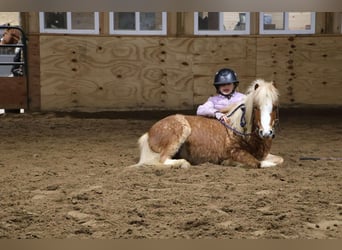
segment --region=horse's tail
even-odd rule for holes
[[[145,164],[149,165],[153,165],[159,163],[160,155],[152,150],[149,145],[148,140],[149,136],[148,133],[144,133],[139,139],[138,142],[140,150],[140,159],[138,163],[132,166],[138,167],[141,166]]]

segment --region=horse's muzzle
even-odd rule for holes
[[[260,130],[258,130],[258,133],[259,137],[263,139],[268,138],[272,138],[272,140],[275,136],[275,134],[273,130],[266,131]]]

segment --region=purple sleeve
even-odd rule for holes
[[[246,95],[241,93],[240,92],[238,96],[239,102],[246,100],[245,99]]]
[[[215,117],[215,112],[219,111],[218,110],[214,108],[214,104],[211,96],[204,104],[198,106],[197,111],[197,115],[203,116],[214,117]]]

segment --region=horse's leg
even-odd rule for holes
[[[180,115],[176,115],[164,119],[164,120],[156,124],[151,128],[149,132],[144,134],[139,140],[140,150],[140,159],[138,163],[131,167],[138,167],[144,165],[154,165],[156,166],[162,164],[167,167],[186,168],[190,166],[190,163],[184,159],[172,159],[179,149],[191,133],[191,128],[185,117]]]
[[[239,167],[243,167],[244,165],[243,163],[235,161],[231,159],[227,159],[223,161],[220,163],[220,165],[227,166]]]
[[[186,168],[190,167],[190,163],[184,159],[171,159],[175,155],[191,133],[191,127],[187,120],[186,120],[184,116],[180,115],[173,116],[173,121],[172,126],[173,124],[174,131],[166,132],[164,129],[164,137],[165,141],[163,140],[158,143],[160,145],[152,145],[152,148],[160,149],[160,162],[164,164],[169,167],[182,168]],[[154,132],[158,133],[162,132],[157,129],[150,131],[152,137]]]
[[[270,153],[266,156],[265,160],[269,160],[274,162],[274,163],[278,165],[283,163],[284,161],[284,159],[280,156],[274,155]]]
[[[282,164],[284,160],[281,156],[274,155],[269,153],[263,161],[261,161],[261,167],[271,167]]]
[[[261,162],[258,160],[251,154],[245,150],[241,149],[234,149],[232,150],[231,151],[231,159],[236,162],[242,163],[244,165],[249,166],[255,168],[260,168],[261,166]]]
[[[165,165],[172,168],[188,168],[192,165],[189,162],[184,159],[172,159],[168,158],[164,161],[164,165]]]

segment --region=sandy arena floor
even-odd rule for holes
[[[0,238],[79,239],[134,239],[138,238],[173,239],[185,238],[254,239],[342,239],[342,160],[299,160],[302,156],[342,157],[342,120],[340,110],[327,115],[322,112],[280,112],[280,131],[275,138],[272,152],[285,157],[284,165],[275,168],[253,169],[205,164],[186,169],[163,169],[143,168],[135,170],[124,168],[138,161],[137,139],[164,114],[151,116],[139,113],[86,116],[82,114],[39,113],[25,114],[8,114],[0,116],[0,172]]]

